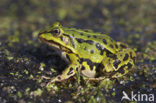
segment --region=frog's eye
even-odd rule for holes
[[[55,34],[59,34],[60,32],[60,30],[58,29],[56,29],[53,31]]]
[[[59,29],[55,29],[51,32],[56,36],[60,36],[61,34],[61,30]]]

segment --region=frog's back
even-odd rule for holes
[[[64,29],[65,33],[69,35],[73,42],[75,46],[75,48],[77,51],[79,56],[85,58],[89,58],[93,60],[99,60],[99,61],[103,58],[103,54],[104,52],[108,52],[115,53],[118,47],[117,47],[116,43],[113,39],[106,35],[105,34],[95,33],[91,31],[87,31],[87,32],[83,30],[75,29],[71,29],[73,28],[69,29],[69,28],[67,29],[68,28]]]

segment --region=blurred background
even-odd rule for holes
[[[71,103],[79,102],[100,103],[108,101],[111,102],[120,102],[121,90],[127,89],[132,87],[139,91],[139,90],[148,93],[155,91],[156,87],[155,70],[156,72],[156,28],[156,0],[0,0],[0,84],[0,103],[13,102],[25,103],[30,102],[43,102],[41,103],[49,102],[58,103],[62,102]],[[41,29],[46,27],[50,25],[55,21],[59,21],[63,26],[76,28],[83,29],[91,29],[96,32],[100,32],[106,34],[110,36],[117,41],[121,41],[127,43],[132,48],[134,48],[137,54],[137,61],[136,78],[133,74],[130,82],[125,82],[125,85],[118,84],[117,89],[111,85],[106,87],[111,87],[116,89],[113,91],[109,91],[105,86],[101,91],[103,92],[95,92],[96,89],[98,91],[96,87],[84,87],[82,92],[79,94],[80,90],[77,90],[78,86],[68,83],[68,85],[58,86],[53,85],[56,90],[52,90],[48,88],[44,88],[45,82],[44,83],[35,78],[41,77],[44,74],[51,76],[50,72],[53,73],[56,68],[60,71],[62,67],[64,67],[63,61],[60,61],[60,57],[56,55],[51,55],[55,52],[49,47],[40,43],[37,38],[38,33]],[[95,90],[91,90],[94,88]]]

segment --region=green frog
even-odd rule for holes
[[[100,80],[104,78],[105,77],[112,78],[116,78],[121,77],[129,72],[130,70],[134,65],[135,60],[136,56],[135,52],[125,44],[123,43],[114,41],[112,38],[107,35],[99,33],[96,33],[90,30],[84,30],[72,28],[63,27],[59,22],[55,22],[52,26],[46,29],[40,31],[38,38],[43,42],[47,44],[57,51],[64,60],[69,64],[67,68],[59,75],[52,79],[51,82],[59,82],[67,79],[79,72],[82,75],[88,78],[93,79]]]

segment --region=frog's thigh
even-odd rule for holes
[[[106,57],[106,55],[103,56],[105,56],[103,60],[102,61],[103,68],[101,69],[105,72],[110,72],[112,74],[111,77],[114,78],[120,77],[128,73],[129,70],[128,69],[132,67],[133,65],[134,67],[134,62],[133,57],[135,57],[134,51],[133,50],[129,48],[126,48],[121,50],[117,53],[116,54],[116,58]]]

